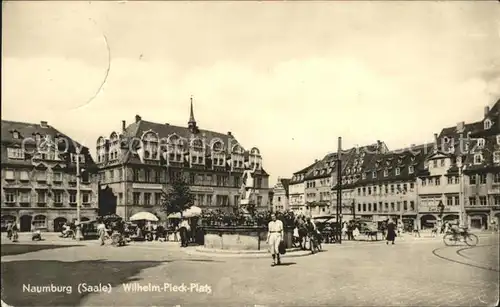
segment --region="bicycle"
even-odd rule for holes
[[[443,238],[443,242],[444,242],[446,246],[450,246],[455,245],[459,242],[464,242],[469,246],[473,247],[477,245],[479,241],[479,238],[474,234],[470,233],[465,229],[458,233],[456,232],[447,232]]]

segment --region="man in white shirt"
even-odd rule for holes
[[[179,226],[179,230],[181,238],[181,247],[187,247],[188,245],[188,234],[190,231],[190,227],[189,223],[187,219],[183,219]]]
[[[272,266],[280,264],[279,243],[283,240],[284,236],[283,232],[284,230],[282,221],[276,219],[276,214],[271,214],[271,220],[268,225],[268,229],[267,244],[269,244],[270,250],[273,260]]]

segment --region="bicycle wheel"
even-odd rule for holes
[[[443,240],[446,246],[449,246],[456,245],[457,241],[455,237],[451,234],[446,234],[443,238]]]
[[[468,233],[464,238],[465,242],[467,245],[472,247],[477,245],[479,240],[477,236],[474,234]]]

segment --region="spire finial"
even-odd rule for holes
[[[194,117],[193,102],[193,97],[191,94],[190,101],[190,116],[189,120],[188,125],[190,128],[195,128],[196,126],[196,122]]]

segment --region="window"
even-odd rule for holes
[[[45,228],[47,227],[46,222],[46,217],[42,215],[36,215],[34,218],[32,224],[33,222],[34,227],[41,228]]]
[[[377,210],[377,203],[373,203],[373,211],[376,212]]]
[[[435,185],[438,186],[440,185],[440,178],[438,177],[436,178],[435,179]]]
[[[479,174],[479,184],[486,184],[486,176],[485,174],[481,174],[480,176]]]
[[[391,192],[391,194],[394,194],[395,190],[395,186],[393,184],[390,186]]]
[[[500,173],[496,173],[494,174],[493,183],[500,183]]]
[[[453,206],[453,197],[447,197],[447,206]]]
[[[218,175],[216,177],[216,184],[217,186],[221,186],[223,185],[223,181],[222,176]]]
[[[263,197],[261,196],[257,196],[257,206],[261,206],[262,204]],[[227,196],[226,197],[227,199]]]
[[[471,175],[469,178],[470,185],[474,185],[477,184],[477,179],[476,175]]]
[[[441,159],[440,162],[440,166],[443,167],[445,166],[445,159]]]
[[[367,211],[366,210],[366,205],[367,204],[363,203],[362,208],[363,208],[363,212]]]
[[[212,195],[207,195],[207,206],[211,206],[212,204]]]
[[[5,180],[15,180],[14,171],[12,170],[6,170],[5,173]]]
[[[133,204],[136,205],[140,205],[140,192],[133,192]]]
[[[30,203],[30,192],[20,192],[19,195],[19,199],[20,197],[19,202],[22,203]]]
[[[476,198],[474,197],[470,197],[469,200],[469,205],[471,206],[475,206],[476,204]]]
[[[394,212],[395,210],[395,204],[393,201],[391,204],[391,211]]]
[[[58,191],[54,192],[54,203],[57,204],[61,204],[62,202],[62,192]]]
[[[139,181],[139,171],[138,169],[134,169],[133,172],[133,179],[131,180],[135,181]]]
[[[397,205],[397,209],[396,209],[399,213],[401,210],[401,204],[398,200]]]
[[[396,175],[400,175],[400,168],[399,167],[395,169],[396,173]]]
[[[145,181],[147,182],[151,182],[151,171],[149,170],[145,170]]]
[[[500,153],[499,151],[495,151],[494,153],[493,151],[493,162],[496,163],[500,163]]]
[[[82,193],[82,202],[83,204],[87,204],[90,203],[90,194],[88,193]]]
[[[414,184],[412,181],[410,184],[410,190],[413,190],[414,188]]]
[[[460,205],[460,201],[458,196],[454,196],[453,199],[454,197],[454,205],[456,206]]]
[[[494,202],[495,206],[500,206],[500,195],[496,195],[494,198]]]
[[[477,147],[480,148],[484,148],[485,142],[485,140],[481,138],[477,139]]]
[[[447,180],[447,183],[450,184],[454,184],[454,177],[453,176],[449,176]]]
[[[161,201],[162,193],[155,193],[155,205],[160,205],[161,203]]]
[[[403,209],[404,211],[408,211],[408,205],[407,201],[404,201],[403,204]]]
[[[415,211],[415,202],[414,201],[410,201],[410,209],[411,211]]]
[[[216,205],[221,207],[228,206],[228,196],[226,195],[216,195]]]
[[[433,160],[433,166],[435,169],[438,165],[438,161],[437,160]]]
[[[13,191],[7,191],[5,194],[5,202],[8,203],[15,203],[16,201],[15,192]]]
[[[488,119],[487,118],[484,122],[484,129],[487,130],[491,128],[492,124],[492,122]]]
[[[7,150],[7,154],[9,159],[24,159],[24,153],[22,148],[8,148]]]
[[[363,172],[362,177],[363,180],[366,179],[366,173],[364,173]]]
[[[408,168],[409,174],[413,174],[414,172],[414,166],[409,166]]]
[[[151,200],[152,194],[150,193],[144,193],[144,205],[146,206],[150,206],[151,204]]]
[[[189,176],[189,183],[190,185],[194,185],[195,183],[195,175],[194,173],[190,173]]]
[[[486,206],[487,204],[487,198],[485,196],[481,196],[479,197],[480,203],[481,206]]]
[[[44,191],[38,191],[37,194],[37,203],[46,203],[46,192]]]
[[[426,182],[427,182],[425,178],[424,178],[422,179],[421,180],[422,186],[426,186]]]
[[[388,170],[384,170],[384,177],[387,177],[388,175]]]
[[[358,210],[356,211],[360,212],[361,210],[361,204],[358,203],[358,207],[357,205],[358,209],[357,207]]]
[[[75,204],[76,202],[76,193],[74,192],[70,192],[69,195],[69,203],[71,204]]]

